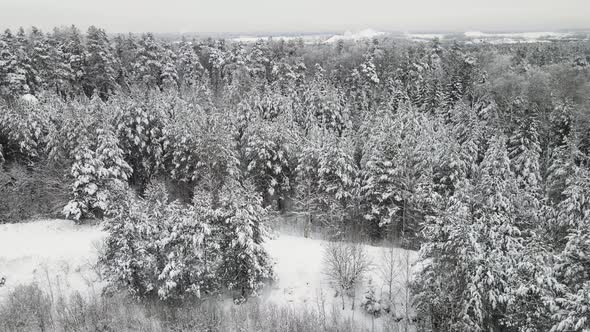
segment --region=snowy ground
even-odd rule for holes
[[[26,223],[0,225],[0,276],[6,277],[6,284],[0,288],[0,301],[4,298],[9,291],[19,284],[26,284],[35,281],[49,291],[68,290],[78,290],[84,292],[89,290],[103,288],[93,267],[96,263],[97,253],[94,244],[101,241],[105,236],[98,226],[76,225],[71,221],[63,220],[46,220]]]
[[[97,245],[106,235],[99,226],[77,225],[70,221],[62,220],[46,220],[26,223],[0,225],[0,276],[6,277],[6,284],[0,288],[0,302],[17,285],[36,281],[49,292],[77,290],[84,294],[91,292],[99,292],[104,285],[96,272]],[[262,298],[280,305],[297,307],[304,306],[311,310],[317,310],[321,307],[328,313],[338,310],[343,317],[353,317],[356,322],[370,326],[371,318],[359,309],[369,278],[376,289],[377,296],[384,295],[388,287],[384,285],[378,267],[382,261],[386,248],[365,246],[375,266],[368,276],[363,286],[358,289],[356,299],[357,309],[352,312],[350,299],[346,299],[346,309],[342,311],[340,298],[335,296],[336,292],[332,289],[323,272],[323,251],[326,241],[286,235],[278,235],[267,243],[267,249],[276,261],[275,271],[278,279],[261,294]],[[416,252],[394,249],[394,255],[400,270],[396,285],[397,292],[394,298],[396,312],[405,312],[405,284],[409,270],[405,270],[416,258]],[[374,323],[377,330],[381,324],[379,319]]]

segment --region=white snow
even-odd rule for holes
[[[78,290],[82,292],[96,288],[102,288],[97,275],[91,267],[96,262],[97,254],[95,243],[100,242],[106,235],[97,226],[77,225],[72,221],[66,220],[43,220],[25,223],[0,225],[0,276],[6,277],[6,284],[0,288],[0,300],[15,287],[20,284],[27,284],[35,281],[50,291],[59,288],[66,290]]]
[[[342,35],[335,35],[326,40],[325,43],[334,43],[340,40],[355,40],[368,39],[385,35],[385,32],[378,31],[371,29],[367,29],[356,32],[347,31]]]
[[[507,44],[524,43],[547,42],[551,39],[551,40],[568,38],[573,36],[573,33],[563,32],[520,32],[498,33],[487,33],[479,31],[469,31],[464,33],[464,36],[470,39],[472,43],[482,43],[486,42],[492,44]]]
[[[31,104],[37,104],[38,102],[38,100],[34,95],[30,94],[25,94],[20,97],[20,100]]]
[[[325,301],[325,309],[328,314],[334,309],[341,311],[342,306],[341,299],[335,296],[336,292],[331,286],[324,273],[323,252],[326,241],[286,235],[281,235],[276,239],[270,240],[267,244],[267,250],[276,260],[275,272],[279,278],[263,296],[278,305],[305,306],[312,309],[317,309],[321,302],[322,295]],[[360,307],[360,303],[367,289],[368,280],[372,279],[372,284],[375,288],[377,297],[385,298],[387,288],[379,273],[379,266],[382,262],[385,250],[389,248],[365,245],[368,255],[371,259],[374,266],[365,278],[365,282],[356,290],[356,307],[354,315],[356,323],[363,322],[365,326],[371,326],[370,316],[364,313]],[[395,248],[394,256],[400,266],[399,274],[396,280],[396,286],[405,285],[413,272],[413,264],[417,258],[417,252]],[[397,289],[399,293],[394,296],[395,310],[400,317],[405,312],[405,287]],[[351,299],[345,298],[346,309],[341,313],[346,317],[352,317],[351,304]],[[382,326],[378,322],[382,319],[376,319],[375,324],[376,328]],[[406,263],[408,263],[410,270],[405,271]]]
[[[48,292],[77,290],[84,294],[100,291],[105,285],[93,268],[97,258],[97,244],[104,240],[106,233],[97,225],[77,225],[67,220],[42,220],[25,223],[0,225],[0,276],[6,277],[6,285],[0,288],[0,302],[15,286],[36,281]],[[323,272],[323,251],[326,241],[286,235],[279,235],[267,242],[266,246],[270,254],[276,260],[275,271],[278,279],[261,293],[261,297],[278,305],[295,306],[305,306],[311,310],[316,310],[324,298],[324,309],[328,314],[336,309],[345,317],[353,316],[350,299],[346,299],[346,309],[342,311],[340,298],[335,296],[335,291],[330,285]],[[364,246],[376,267],[366,276],[372,279],[378,297],[386,289],[379,275],[377,266],[383,257],[384,247]],[[357,290],[355,317],[356,323],[371,325],[370,317],[362,312],[360,304],[366,289],[366,283]],[[398,249],[394,249],[395,254],[400,263],[400,271],[405,272],[406,263],[415,262],[417,252]],[[395,298],[397,312],[403,312],[403,289]],[[398,281],[402,286],[407,281],[407,274],[400,276]],[[377,319],[374,323],[376,327],[381,326]]]
[[[307,34],[283,36],[279,35],[275,36],[267,35],[269,36],[240,36],[231,40],[244,43],[253,43],[259,40],[266,40],[270,38],[274,40],[281,40],[288,41],[301,39],[306,44],[323,42],[326,43],[334,43],[340,40],[353,41],[372,38],[382,36],[386,34],[385,32],[378,31],[371,29],[367,29],[355,32],[347,31],[342,34],[333,35],[329,34]]]
[[[486,33],[479,31],[469,31],[464,33],[465,36],[471,38],[512,38],[519,39],[517,38],[526,39],[530,39],[553,38],[561,38],[572,34],[567,33],[553,32],[522,32],[500,33]]]
[[[281,40],[286,41],[284,42],[301,40],[307,44],[311,44],[319,42],[326,39],[328,36],[321,34],[311,34],[309,35],[280,36],[240,36],[231,40],[235,42],[248,43],[254,43],[260,40],[266,40],[271,39],[276,41]]]

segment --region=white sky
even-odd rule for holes
[[[46,31],[55,26],[74,24],[84,30],[90,25],[97,25],[111,32],[300,32],[357,30],[367,28],[396,31],[438,31],[503,30],[530,30],[581,29],[590,28],[590,0],[361,0],[351,1],[345,0],[171,0],[0,0],[0,28],[36,25]]]

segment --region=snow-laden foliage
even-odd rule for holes
[[[153,98],[149,98],[141,103],[133,101],[119,104],[120,105],[115,112],[115,120],[116,132],[120,145],[124,152],[126,162],[130,165],[133,170],[133,175],[130,181],[142,188],[150,182],[151,178],[164,168],[164,160],[165,148],[169,143],[163,133],[167,120],[166,111],[174,106],[166,105],[166,100],[156,100]]]
[[[234,292],[234,296],[246,297],[257,292],[263,286],[265,281],[273,278],[272,261],[270,257],[263,246],[264,241],[268,236],[267,220],[269,212],[262,205],[262,198],[254,194],[254,187],[235,184],[234,186],[228,186],[220,198],[219,209],[215,211],[219,216],[217,223],[220,233],[219,239],[220,257],[218,276],[222,285]]]
[[[93,114],[100,113],[106,109],[105,105],[96,98],[88,104],[77,104],[74,110],[75,114],[65,113],[71,117],[66,117],[60,127],[53,126],[48,136],[48,146],[50,158],[55,161],[66,162],[71,180],[72,197],[69,203],[63,208],[63,212],[66,217],[78,220],[83,218],[100,217],[111,212],[116,209],[118,195],[123,191],[132,172],[131,168],[124,159],[124,154],[114,130],[108,124],[98,123]]]
[[[161,45],[155,41],[153,34],[149,33],[142,36],[138,44],[137,55],[133,64],[133,72],[137,75],[135,79],[145,85],[147,89],[162,88],[163,70],[162,55],[163,51]]]
[[[336,133],[340,134],[347,128],[351,126],[351,116],[349,108],[344,99],[343,93],[338,88],[331,85],[321,74],[317,74],[311,82],[304,88],[301,98],[302,114],[297,114],[298,120],[303,126],[308,127],[318,124],[324,128],[335,131]]]
[[[5,33],[0,40],[0,96],[11,98],[25,94],[29,92],[29,88],[26,82],[26,73],[22,65],[18,60],[17,56],[13,53],[13,49],[9,43],[14,41],[14,37],[10,34]]]
[[[161,184],[148,186],[146,198],[128,197],[122,210],[105,224],[105,230],[109,233],[104,254],[101,258],[101,263],[114,286],[125,288],[138,297],[157,298],[161,300],[179,300],[185,298],[200,297],[227,289],[244,298],[254,293],[264,285],[264,281],[273,277],[272,262],[263,246],[267,233],[265,222],[267,212],[261,205],[261,199],[250,195],[237,186],[223,193],[218,207],[213,207],[210,195],[202,191],[196,193],[193,206],[185,206],[178,201],[170,202],[165,187]]]
[[[176,55],[169,46],[164,49],[162,59],[162,71],[160,77],[162,83],[162,87],[168,89],[174,89],[178,88],[178,83],[179,79],[176,67]]]
[[[558,238],[557,243],[552,243],[559,251],[552,262],[553,268],[552,279],[545,285],[547,290],[544,299],[552,314],[553,325],[550,331],[577,331],[590,329],[590,312],[589,308],[590,300],[589,294],[590,284],[590,177],[588,170],[576,168],[573,175],[567,182],[567,186],[563,193],[565,199],[559,204],[553,223],[552,231],[555,232],[551,238]],[[567,234],[561,238],[557,237],[561,233]]]
[[[164,129],[164,133],[169,144],[165,158],[169,173],[173,179],[192,185],[198,185],[201,189],[211,191],[216,201],[225,182],[237,176],[239,163],[228,120],[215,114],[211,114],[201,107],[187,108],[176,111],[173,119]]]
[[[167,194],[163,185],[152,185],[146,191],[146,198],[128,197],[124,208],[105,224],[105,229],[109,234],[106,243],[104,254],[100,259],[107,275],[114,285],[122,287],[139,297],[150,297],[165,300],[176,300],[191,296],[200,297],[215,288],[215,281],[212,276],[215,266],[216,244],[212,237],[211,216],[195,209],[184,207],[177,202],[169,203]]]
[[[281,201],[291,189],[291,182],[294,177],[294,169],[292,162],[295,156],[295,148],[292,135],[289,129],[281,126],[281,119],[276,119],[270,122],[260,118],[255,118],[247,127],[242,138],[243,152],[247,174],[247,176],[251,178],[259,193],[263,195],[265,205],[271,204],[274,200]]]
[[[426,232],[428,243],[421,248],[421,268],[418,278],[415,282],[418,309],[431,311],[433,324],[444,330],[465,330],[482,331],[501,328],[508,310],[515,301],[512,290],[517,264],[517,255],[523,248],[521,233],[514,220],[514,205],[510,198],[517,193],[506,149],[506,140],[501,136],[493,139],[478,170],[478,176],[474,183],[465,182],[457,192],[449,199],[439,217],[435,217]]]
[[[371,284],[371,280],[369,280],[369,284],[362,300],[361,301],[361,307],[370,315],[375,318],[379,317],[386,313],[390,311],[389,305],[383,300],[376,295],[375,286]]]
[[[299,206],[307,214],[307,218],[319,221],[329,228],[331,235],[335,237],[341,237],[346,231],[346,223],[359,215],[358,207],[359,199],[359,179],[360,171],[358,165],[354,162],[352,139],[346,136],[340,138],[330,130],[318,127],[310,129],[306,138],[306,145],[299,151],[297,171],[297,195]]]
[[[443,152],[439,145],[442,134],[429,117],[411,107],[406,109],[399,109],[397,114],[386,113],[375,119],[375,133],[369,137],[364,146],[362,181],[362,194],[366,212],[364,218],[375,223],[380,227],[389,227],[393,238],[410,240],[419,235],[420,224],[424,216],[431,214],[436,200],[437,194],[435,190],[434,177],[435,167],[441,164],[439,153]]]
[[[50,113],[42,109],[39,109],[25,102],[21,103],[10,108],[6,108],[0,105],[0,142],[3,146],[3,154],[5,159],[16,160],[21,160],[26,163],[39,158],[45,148],[46,140],[46,136],[50,125],[49,121]]]
[[[204,74],[204,68],[200,62],[198,56],[195,52],[192,44],[184,42],[180,44],[179,55],[177,58],[177,68],[179,85],[182,89],[183,87],[189,88],[193,87],[197,85],[197,83]]]
[[[115,69],[115,60],[112,54],[111,46],[106,33],[104,30],[92,26],[88,28],[87,39],[87,53],[85,56],[85,90],[88,95],[95,93],[104,99],[114,92],[117,87]]]
[[[117,282],[141,294],[170,300],[216,292],[230,287],[237,298],[255,292],[270,272],[260,238],[266,214],[277,208],[289,219],[305,215],[306,235],[310,235],[310,224],[339,239],[354,234],[422,250],[422,260],[417,266],[415,295],[419,322],[437,330],[577,331],[588,329],[587,201],[590,143],[588,42],[573,35],[567,43],[471,44],[449,38],[427,42],[399,41],[384,36],[362,42],[306,43],[301,40],[260,40],[254,43],[208,39],[169,41],[152,34],[111,36],[98,27],[90,27],[84,35],[74,25],[44,32],[35,27],[0,34],[0,161],[3,173],[2,213],[9,216],[53,215],[64,208],[71,218],[121,216],[111,221],[121,245],[111,254],[121,253],[122,270],[116,269]],[[177,203],[147,204],[147,185],[156,180],[164,182]],[[129,189],[144,198],[123,199]]]

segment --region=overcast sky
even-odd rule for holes
[[[90,25],[102,26],[109,32],[261,32],[311,32],[356,30],[368,28],[391,31],[419,31],[528,30],[583,29],[590,28],[590,0],[367,0],[207,0],[55,0],[0,0],[0,28],[36,25],[45,30],[57,26],[74,24],[85,30]]]

